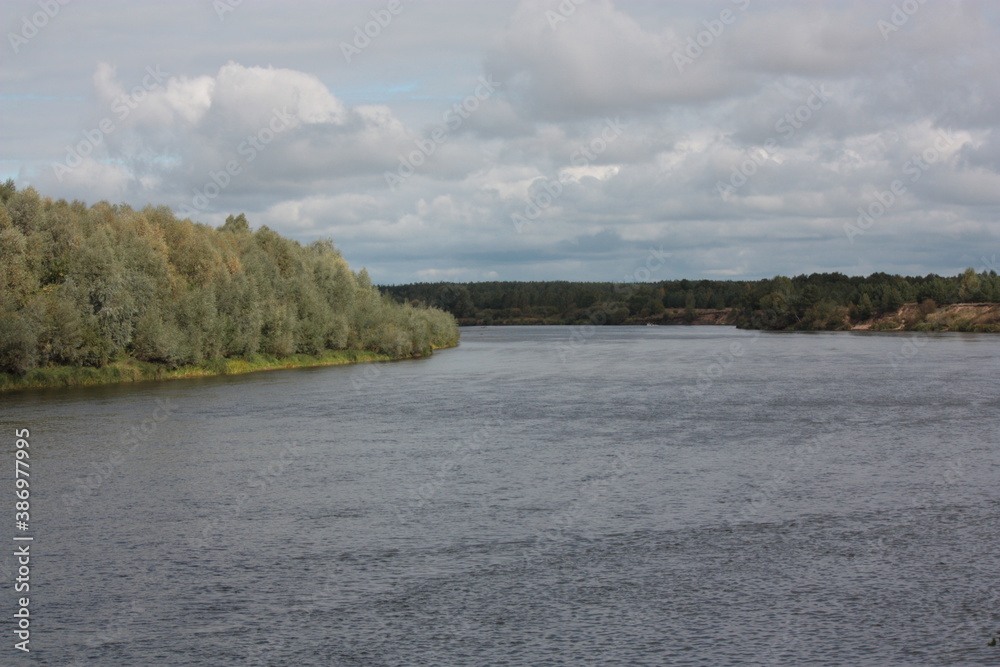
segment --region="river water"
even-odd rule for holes
[[[17,393],[0,397],[6,454],[13,460],[15,427],[31,430],[31,656],[20,655],[9,623],[0,663],[62,665],[1000,665],[1000,648],[986,645],[1000,633],[1000,400],[1000,336],[963,334],[755,333],[724,327],[464,328],[461,346],[418,361],[259,373],[245,376]],[[18,566],[8,552],[0,564],[8,583]],[[10,614],[16,609],[12,582],[3,596]],[[14,499],[12,474],[2,495]]]

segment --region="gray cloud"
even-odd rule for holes
[[[98,6],[69,2],[34,36],[3,54],[3,173],[54,197],[164,204],[214,225],[235,211],[303,241],[330,235],[356,269],[366,264],[377,281],[516,279],[620,280],[632,274],[653,248],[672,255],[654,279],[714,277],[753,278],[818,271],[949,273],[998,252],[1000,192],[998,7],[988,2],[840,2],[533,0],[483,3],[407,2],[386,22],[385,3],[243,3],[219,17],[211,2],[114,2]],[[16,34],[39,6],[34,1],[7,2],[5,27]],[[895,180],[903,189],[885,206]]]

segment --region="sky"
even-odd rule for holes
[[[1000,271],[1000,3],[948,0],[805,2],[742,0],[655,2],[651,0],[394,0],[326,2],[247,0],[120,1],[4,0],[0,54],[0,175],[53,198],[169,207],[180,216],[215,226],[242,211],[254,229],[263,225],[304,243],[330,237],[355,271],[365,266],[376,283],[505,280],[656,281],[674,279],[753,279],[820,272],[955,275],[966,267]]]

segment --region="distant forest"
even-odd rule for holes
[[[914,319],[925,319],[921,322],[910,322],[912,328],[926,330],[949,328],[927,317],[943,306],[960,303],[1000,303],[1000,279],[994,270],[978,272],[971,268],[956,277],[943,277],[933,274],[922,277],[904,277],[879,273],[864,277],[851,277],[838,273],[815,274],[750,281],[676,280],[652,283],[566,282],[514,282],[422,283],[381,287],[384,292],[400,302],[432,305],[454,314],[461,324],[632,324],[641,323],[680,324],[704,321],[705,314],[714,315],[711,323],[728,323],[743,328],[775,330],[831,330],[851,328],[853,324],[897,313],[907,304],[913,304]],[[968,330],[1000,331],[1000,326],[975,324]]]
[[[364,269],[354,274],[330,240],[323,240],[304,246],[264,227],[252,232],[244,215],[230,216],[219,229],[175,217],[168,207],[133,208],[101,202],[93,205],[41,197],[32,187],[18,191],[10,179],[0,187],[0,372],[21,376],[32,369],[58,366],[99,367],[127,358],[173,368],[219,359],[301,354],[318,355],[331,350],[369,350],[398,358],[426,353],[433,348],[457,344],[458,332],[454,317],[440,310],[396,304],[374,288]]]

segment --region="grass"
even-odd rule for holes
[[[133,382],[243,374],[268,370],[339,365],[368,362],[391,361],[413,357],[397,357],[365,350],[336,350],[317,355],[298,354],[285,357],[276,357],[258,354],[249,357],[210,360],[200,364],[170,368],[164,365],[129,359],[118,360],[100,368],[73,366],[61,366],[33,369],[21,377],[0,372],[0,392],[36,388],[101,385]],[[425,354],[416,357],[430,355],[429,349]]]

